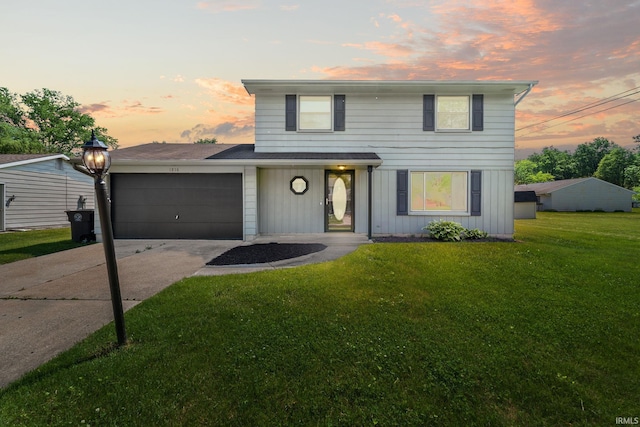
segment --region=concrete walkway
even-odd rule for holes
[[[102,244],[95,244],[62,252],[16,262],[0,266],[0,373],[0,387],[4,387],[83,339],[113,319],[109,287]],[[202,240],[117,240],[115,245],[122,298],[125,311],[180,279],[194,275],[215,275],[244,273],[328,261],[346,255],[368,241],[366,235],[347,233],[325,233],[323,234],[264,236],[250,242]],[[322,251],[299,258],[267,264],[214,267],[204,265],[209,261],[232,248],[241,245],[270,242],[287,243],[322,243],[328,247]]]

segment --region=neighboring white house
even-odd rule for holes
[[[78,198],[83,197],[86,201],[85,207],[92,210],[94,203],[92,179],[74,169],[69,162],[69,158],[61,154],[0,154],[0,195],[2,202],[0,206],[0,230],[56,227],[70,225],[65,210],[75,210],[78,206]]]
[[[621,211],[630,212],[632,208],[632,196],[636,193],[632,191],[594,177],[590,177],[531,184],[519,185],[515,187],[516,191],[535,191],[538,201],[538,210],[573,211],[592,211],[596,210],[609,211]]]
[[[533,81],[342,81],[320,80],[243,80],[247,93],[255,97],[255,144],[223,145],[175,144],[150,144],[113,151],[110,178],[114,231],[116,238],[233,238],[251,240],[258,235],[292,233],[351,232],[373,235],[420,234],[429,222],[440,219],[454,220],[469,228],[479,228],[496,237],[512,237],[514,230],[514,207],[513,176],[515,107],[537,82]]]

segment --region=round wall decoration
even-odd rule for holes
[[[290,188],[293,193],[297,195],[301,195],[305,193],[308,189],[309,185],[308,181],[305,177],[299,176],[295,176],[290,182]]]

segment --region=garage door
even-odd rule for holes
[[[242,174],[111,174],[112,218],[115,238],[213,239],[243,239]]]

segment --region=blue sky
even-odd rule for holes
[[[167,0],[59,0],[29,0],[4,3],[0,16],[0,86],[19,94],[45,87],[73,96],[123,147],[154,141],[187,142],[204,137],[216,137],[220,143],[253,142],[253,100],[241,86],[240,79],[458,79],[540,80],[533,92],[517,107],[516,128],[532,125],[627,90],[630,97],[516,133],[516,147],[540,149],[545,146],[572,146],[603,135],[621,145],[632,144],[632,137],[640,133],[640,103],[618,104],[640,99],[632,90],[640,85],[640,0],[591,1],[547,0],[477,1],[364,0],[282,1],[254,0],[217,1]]]

